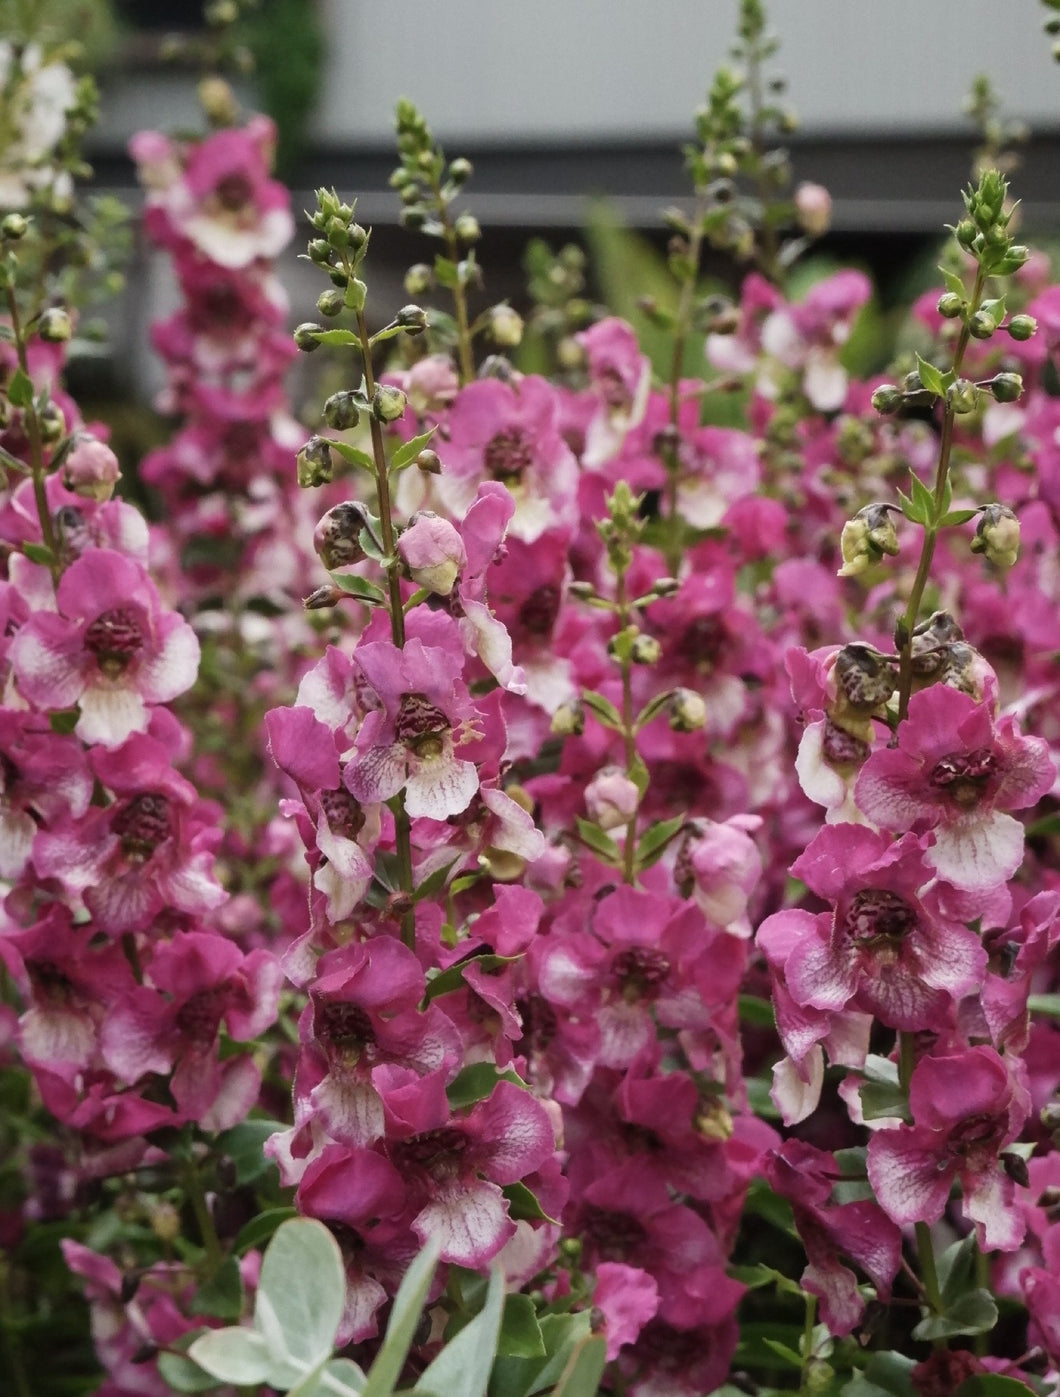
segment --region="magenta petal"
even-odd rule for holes
[[[554,1131],[544,1106],[527,1091],[509,1082],[502,1081],[497,1085],[489,1098],[475,1109],[468,1123],[478,1140],[477,1156],[484,1171],[501,1185],[516,1182],[539,1167],[554,1150]]]
[[[867,1161],[868,1175],[880,1206],[895,1223],[906,1225],[920,1221],[933,1223],[941,1216],[948,1199],[951,1185],[957,1171],[957,1162],[940,1155],[933,1133],[907,1127],[875,1132],[870,1142]]]
[[[422,1242],[435,1237],[441,1242],[441,1259],[475,1269],[485,1267],[517,1230],[508,1216],[508,1205],[497,1185],[482,1179],[466,1183],[455,1180],[439,1188],[436,1194],[421,1210],[412,1223],[413,1229]]]
[[[405,1188],[400,1175],[391,1163],[382,1156],[368,1149],[348,1149],[336,1144],[328,1144],[306,1168],[298,1188],[298,1201],[301,1209],[310,1216],[344,1222],[352,1226],[372,1216],[390,1217],[401,1208],[405,1200]]]

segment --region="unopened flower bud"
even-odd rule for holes
[[[420,263],[409,267],[404,277],[404,288],[407,294],[415,296],[424,294],[431,289],[433,282],[433,273],[430,266]]]
[[[971,317],[968,323],[969,333],[977,339],[988,339],[996,332],[997,323],[993,316],[981,309]]]
[[[416,335],[422,333],[428,327],[428,320],[427,313],[419,306],[411,304],[400,309],[395,316],[395,322],[410,335]]]
[[[171,1243],[181,1234],[182,1225],[179,1210],[170,1202],[165,1200],[161,1200],[150,1207],[150,1223],[152,1231],[162,1242]]]
[[[979,399],[979,391],[976,385],[967,379],[958,378],[949,388],[946,393],[947,404],[955,414],[962,415],[974,411],[978,405]]]
[[[427,474],[437,475],[442,473],[442,465],[437,452],[430,448],[425,448],[417,454],[415,464],[419,470]]]
[[[1012,316],[1005,327],[1008,333],[1014,340],[1021,341],[1029,340],[1037,331],[1037,323],[1035,317],[1025,314]]]
[[[297,484],[303,488],[313,488],[330,482],[333,478],[333,463],[330,444],[328,440],[319,436],[313,436],[297,454]]]
[[[969,249],[977,236],[978,230],[975,223],[970,219],[962,219],[954,230],[955,237],[962,248]]]
[[[372,413],[379,422],[388,423],[399,420],[404,414],[407,401],[406,395],[402,390],[391,384],[380,384],[376,388],[372,401]]]
[[[322,332],[324,327],[312,322],[303,322],[296,327],[293,336],[296,345],[299,350],[308,353],[315,351],[319,346],[320,342],[317,336]]]
[[[73,328],[71,318],[68,312],[63,307],[50,307],[41,313],[38,321],[37,332],[41,340],[50,343],[62,343],[70,340]]]
[[[449,596],[462,567],[466,564],[467,554],[459,532],[451,522],[430,511],[419,511],[398,540],[397,551],[414,583],[437,595]]]
[[[360,413],[355,394],[349,391],[341,391],[334,394],[325,401],[323,409],[323,417],[328,426],[339,431],[349,430],[356,426],[359,420]]]
[[[1013,1151],[1003,1151],[999,1157],[1005,1172],[1018,1186],[1025,1188],[1031,1184],[1027,1162],[1021,1155]]]
[[[91,434],[83,433],[63,462],[62,471],[63,484],[68,490],[102,503],[110,498],[121,473],[117,457],[108,445]]]
[[[343,310],[345,301],[344,292],[336,287],[323,292],[318,298],[316,305],[319,313],[328,318],[336,316]]]
[[[586,720],[584,706],[580,700],[572,699],[560,704],[552,716],[551,729],[552,734],[560,737],[579,736],[584,732]]]
[[[303,606],[306,611],[329,609],[336,607],[347,594],[340,588],[329,582],[318,587],[303,600]]]
[[[239,108],[231,85],[223,78],[217,75],[209,75],[200,80],[197,89],[197,95],[204,114],[213,126],[233,126],[239,118]]]
[[[8,241],[17,241],[24,237],[29,228],[28,220],[21,214],[13,212],[6,215],[0,223],[0,237]]]
[[[891,517],[892,507],[882,504],[873,504],[865,507],[843,526],[840,543],[844,565],[838,572],[838,577],[858,576],[885,554],[893,556],[899,552],[897,533]]]
[[[635,816],[640,802],[639,791],[635,783],[617,766],[603,767],[588,785],[585,792],[586,808],[591,819],[606,831],[626,826]]]
[[[1013,244],[1007,250],[1005,257],[1007,271],[1011,272],[1017,270],[1027,262],[1031,255],[1030,249],[1025,245]]]
[[[904,400],[904,393],[894,384],[885,384],[878,387],[871,396],[871,404],[876,411],[885,415],[894,413],[901,407]]]
[[[670,577],[665,577],[657,580],[653,585],[651,590],[654,596],[659,597],[668,597],[676,595],[679,591],[681,585],[678,579]]]
[[[1020,374],[1012,372],[1003,372],[994,376],[987,385],[995,400],[1004,403],[1017,401],[1023,392],[1023,380]]]
[[[1010,508],[994,502],[984,508],[979,518],[975,536],[971,544],[972,552],[983,554],[992,563],[1004,569],[1014,565],[1018,556],[1020,540],[1020,522]]]
[[[705,726],[707,719],[707,706],[701,695],[693,690],[681,687],[675,690],[669,703],[669,721],[671,729],[680,732],[691,732],[700,730]]]
[[[327,239],[314,239],[309,242],[307,252],[310,260],[319,265],[327,265],[330,261],[332,249]]]
[[[53,402],[48,402],[40,410],[38,414],[38,423],[41,440],[44,445],[53,445],[63,438],[66,431],[66,422],[62,410]]]
[[[632,645],[630,655],[631,660],[634,664],[647,665],[653,665],[657,663],[662,654],[660,642],[653,636],[642,633],[635,638]]]
[[[314,548],[327,570],[332,571],[353,565],[364,558],[365,554],[360,542],[360,535],[366,524],[363,507],[355,502],[349,501],[335,506],[326,512],[318,522],[314,531],[313,542]]]
[[[449,164],[449,178],[459,184],[465,183],[474,171],[470,161],[463,157],[458,157]]]
[[[823,185],[809,182],[804,182],[799,184],[794,193],[794,202],[799,225],[810,237],[821,237],[827,232],[831,222],[832,202],[830,193]]]
[[[945,318],[954,318],[961,315],[965,304],[964,299],[958,294],[954,292],[946,292],[939,299],[937,306],[938,313]]]
[[[510,306],[501,304],[493,307],[489,312],[489,331],[494,343],[505,348],[513,348],[520,344],[523,334],[524,323],[522,317]]]
[[[481,229],[477,219],[471,213],[464,213],[457,218],[453,226],[454,234],[461,243],[469,244],[478,241],[481,236]]]

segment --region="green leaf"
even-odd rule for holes
[[[255,1181],[275,1165],[262,1153],[265,1140],[286,1128],[282,1123],[271,1119],[250,1119],[223,1132],[217,1137],[216,1146],[218,1153],[229,1159],[235,1167],[237,1185],[244,1185]]]
[[[255,1323],[264,1331],[265,1326],[258,1323],[263,1296],[270,1307],[292,1360],[312,1366],[330,1356],[343,1311],[345,1291],[345,1275],[341,1253],[333,1235],[324,1224],[310,1218],[293,1218],[281,1224],[266,1251],[262,1264],[255,1311]]]
[[[576,1313],[553,1314],[540,1316],[539,1326],[547,1358],[545,1362],[498,1355],[491,1378],[490,1397],[530,1397],[551,1387],[561,1376],[577,1344],[590,1334],[590,1311],[584,1310]]]
[[[29,541],[22,544],[22,552],[31,562],[49,567],[55,562],[55,556],[51,549],[45,545]]]
[[[922,358],[918,352],[916,356],[918,376],[924,389],[936,396],[942,396],[945,391],[944,377],[942,371],[932,364]]]
[[[491,953],[472,956],[449,967],[428,980],[423,1002],[425,1006],[435,999],[458,989],[464,982],[464,973],[469,966],[476,965],[487,971],[500,968],[511,963],[520,957],[504,957]]]
[[[537,1197],[529,1187],[520,1181],[502,1186],[502,1193],[509,1203],[509,1215],[513,1221],[523,1220],[536,1221],[541,1220],[558,1224],[558,1220],[545,1213]]]
[[[864,1081],[859,1088],[864,1119],[869,1120],[885,1118],[897,1118],[907,1122],[911,1121],[907,1094],[901,1087],[887,1083]]]
[[[24,409],[29,407],[33,404],[34,392],[33,383],[28,375],[20,367],[12,376],[7,385],[6,395],[11,405],[17,408]]]
[[[384,1341],[368,1374],[361,1397],[389,1397],[404,1365],[432,1281],[441,1247],[441,1241],[435,1236],[429,1240],[411,1263],[403,1278],[393,1305]]]
[[[395,471],[400,470],[412,464],[423,449],[429,444],[436,428],[431,429],[412,438],[398,447],[393,454],[390,464],[390,470]]]
[[[457,287],[459,279],[457,265],[454,261],[441,255],[436,255],[434,263],[434,276],[439,285],[448,289],[453,289]]]
[[[485,1305],[479,1314],[446,1344],[417,1380],[417,1391],[432,1391],[450,1397],[484,1397],[497,1349],[505,1296],[505,1278],[499,1266],[494,1266],[491,1272]]]
[[[362,1393],[366,1380],[365,1374],[358,1364],[351,1359],[343,1357],[334,1359],[329,1362],[324,1370],[328,1377],[343,1383],[354,1392]]]
[[[799,1353],[784,1343],[765,1336],[761,1341],[762,1345],[779,1358],[784,1366],[801,1371],[802,1367],[802,1358]]]
[[[911,472],[910,476],[911,488],[911,499],[914,513],[909,517],[924,524],[930,524],[934,519],[936,510],[934,495],[923,483],[916,474]]]
[[[553,1393],[553,1397],[596,1397],[606,1362],[606,1338],[602,1335],[590,1335],[577,1345]]]
[[[939,522],[941,527],[949,527],[964,524],[979,513],[978,509],[971,509],[965,508],[951,511],[945,514]]]
[[[583,703],[605,727],[619,732],[622,727],[622,718],[617,708],[604,696],[595,691],[585,689],[581,696]]]
[[[191,1360],[219,1381],[240,1386],[255,1386],[266,1381],[272,1369],[272,1361],[266,1341],[259,1332],[239,1326],[206,1331],[189,1346],[188,1355]]]
[[[242,1279],[235,1255],[224,1258],[214,1273],[199,1285],[191,1302],[189,1313],[229,1320],[238,1319],[242,1312],[244,1295]]]
[[[455,859],[436,869],[421,882],[414,890],[412,894],[412,902],[419,902],[425,899],[434,897],[444,886],[448,876],[458,859]]]
[[[334,438],[328,438],[330,448],[349,464],[360,467],[374,474],[376,467],[374,457],[366,451]]]
[[[959,1335],[973,1335],[989,1332],[997,1322],[998,1312],[996,1304],[989,1290],[979,1289],[964,1294],[941,1315],[931,1315],[920,1322],[913,1330],[913,1337],[919,1340],[932,1340],[949,1338]]]
[[[617,866],[621,861],[622,854],[614,840],[595,823],[580,817],[575,817],[579,836],[585,844],[607,862]]]
[[[233,1244],[233,1253],[238,1256],[260,1246],[270,1238],[282,1222],[297,1216],[297,1210],[292,1206],[284,1206],[265,1210],[254,1217],[240,1229]]]
[[[360,345],[360,338],[358,333],[347,329],[334,328],[321,330],[315,333],[313,337],[319,344],[334,346]]]
[[[942,1299],[947,1309],[962,1296],[974,1288],[974,1276],[978,1250],[974,1233],[951,1245],[937,1261],[937,1273]]]
[[[405,332],[405,327],[401,325],[392,324],[383,328],[370,336],[369,343],[372,348],[379,343],[390,340]]]
[[[960,275],[940,265],[939,269],[942,275],[947,290],[964,298],[968,296],[963,280]]]
[[[329,576],[335,585],[346,593],[371,605],[381,605],[387,603],[386,595],[379,586],[359,574],[336,572],[329,572]]]
[[[665,690],[652,698],[637,715],[635,721],[635,727],[639,730],[645,726],[661,711],[669,704],[673,697],[673,690]]]
[[[545,1345],[534,1304],[527,1294],[508,1294],[505,1299],[503,1315],[497,1345],[497,1354],[525,1358],[546,1358]]]
[[[450,1105],[455,1110],[472,1105],[489,1097],[499,1081],[506,1081],[525,1089],[527,1084],[511,1069],[500,1071],[493,1062],[482,1061],[472,1063],[463,1068],[445,1091]]]
[[[218,1384],[217,1378],[184,1355],[193,1343],[203,1334],[212,1331],[199,1329],[181,1335],[173,1341],[170,1349],[160,1353],[157,1362],[159,1374],[174,1391],[182,1393],[196,1393],[214,1389]],[[172,1349],[180,1350],[175,1354]]]
[[[636,862],[639,870],[648,867],[660,857],[669,843],[678,833],[684,825],[686,817],[682,814],[667,820],[657,822],[648,827],[638,843],[636,851]]]
[[[775,1016],[772,1001],[747,994],[741,994],[738,998],[738,1011],[741,1022],[754,1026],[771,1028],[775,1026]]]
[[[628,775],[637,788],[642,800],[645,796],[650,784],[650,775],[644,761],[638,751],[629,764]]]
[[[65,735],[73,732],[80,717],[80,708],[76,708],[68,710],[60,710],[49,714],[49,721],[52,731],[58,734]]]

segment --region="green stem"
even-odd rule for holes
[[[680,405],[680,382],[691,327],[698,273],[704,237],[702,227],[705,210],[704,202],[701,197],[695,206],[688,248],[689,273],[682,285],[674,322],[674,335],[667,386],[669,425],[677,429]],[[682,529],[677,500],[679,461],[674,430],[662,454],[667,473],[666,504],[666,530],[664,552],[669,573],[676,577],[682,558]]]
[[[15,1397],[33,1397],[25,1365],[23,1353],[19,1338],[10,1281],[10,1267],[6,1255],[0,1251],[0,1345],[7,1362],[7,1369],[12,1380]]]
[[[193,1160],[187,1160],[182,1167],[182,1179],[186,1198],[190,1203],[194,1214],[206,1255],[206,1272],[212,1274],[224,1258],[224,1253],[210,1212],[197,1168]]]
[[[622,728],[627,776],[632,779],[637,756],[635,718],[633,707],[632,682],[632,662],[628,657],[621,660],[622,702],[621,708]],[[623,876],[626,884],[635,883],[635,860],[637,837],[637,815],[635,811],[626,827],[623,849]],[[616,576],[616,594],[617,612],[620,633],[630,624],[631,614],[627,592],[625,567],[621,567]]]
[[[813,1340],[813,1333],[816,1322],[817,1297],[804,1292],[805,1313],[801,1355],[802,1359],[802,1371],[800,1379],[800,1393],[805,1391],[809,1364],[812,1356]]]
[[[939,456],[933,490],[934,509],[932,519],[925,524],[920,557],[909,599],[899,627],[898,722],[907,717],[913,681],[912,662],[913,633],[917,624],[923,597],[929,577],[937,537],[943,514],[943,505],[949,477],[955,420],[955,414],[951,405],[945,405],[940,438]],[[977,273],[969,310],[954,352],[953,371],[958,376],[968,346],[970,335],[967,322],[979,307],[985,287],[986,275],[980,266]]]
[[[457,348],[459,379],[462,387],[474,378],[475,371],[465,289],[457,274],[452,290],[457,328]],[[442,223],[448,258],[457,269],[461,260],[459,243],[439,181],[433,180],[432,187],[437,210]]]
[[[943,1305],[938,1280],[932,1239],[930,1229],[926,1223],[916,1222],[915,1228],[921,1281],[925,1297],[933,1313],[942,1313]],[[912,1032],[900,1031],[898,1037],[898,1062],[900,1087],[907,1095],[916,1062],[915,1037]]]
[[[776,229],[768,218],[772,191],[764,167],[765,141],[762,119],[762,63],[758,40],[756,36],[749,41],[747,73],[750,104],[750,135],[755,165],[755,182],[762,211],[762,221],[760,233],[760,245],[755,248],[754,259],[761,273],[775,286],[782,286],[783,279],[779,265],[779,241]]]
[[[392,639],[395,646],[402,649],[405,642],[404,610],[400,585],[399,560],[397,554],[389,480],[389,472],[381,425],[373,414],[370,425],[383,547],[386,557],[386,571]],[[410,820],[405,808],[403,792],[399,792],[391,808],[394,812],[396,852],[400,890],[410,896],[414,890]],[[369,399],[373,398],[376,387],[372,365],[370,339],[363,311],[358,311],[357,319],[364,369],[366,393]],[[411,903],[400,915],[402,942],[412,950],[415,945],[415,913]]]
[[[46,473],[40,425],[35,405],[31,403],[24,411],[24,421],[30,449],[30,461],[35,501],[44,544],[49,549],[52,559],[50,566],[53,583],[57,587],[62,572],[51,514],[48,503],[45,483]],[[7,290],[8,310],[19,368],[29,378],[28,354],[14,287],[10,285]]]

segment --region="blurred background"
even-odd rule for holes
[[[398,200],[386,182],[395,162],[391,120],[398,97],[412,97],[451,156],[465,154],[475,165],[466,200],[484,228],[481,254],[491,299],[523,293],[522,253],[529,236],[542,235],[557,247],[574,238],[607,260],[606,239],[623,226],[660,251],[667,244],[661,209],[690,200],[681,149],[714,72],[726,60],[737,20],[738,0],[665,0],[653,7],[627,0],[538,0],[522,6],[485,0],[390,0],[384,7],[357,0],[260,0],[241,37],[254,60],[254,72],[236,83],[246,107],[267,110],[281,126],[280,175],[292,187],[296,210],[306,207],[319,183],[358,198],[358,216],[373,226],[373,287],[399,296],[403,268],[424,256],[423,242],[397,227]],[[963,109],[978,74],[989,76],[1003,125],[1026,128],[1013,177],[1028,237],[1060,229],[1060,77],[1040,0],[907,0],[774,0],[767,9],[781,44],[769,72],[786,80],[778,99],[799,119],[788,144],[795,179],[823,183],[833,194],[832,224],[823,252],[862,263],[874,273],[883,295],[931,260],[944,223],[955,221],[982,132]],[[201,130],[193,53],[205,23],[199,0],[70,0],[91,45],[102,88],[102,118],[88,149],[99,183],[135,205],[138,197],[125,143],[136,129]],[[113,361],[149,389],[151,373],[138,350],[167,293],[141,250],[112,348]],[[286,271],[298,320],[310,312],[318,290],[312,272],[301,273],[292,249]]]

